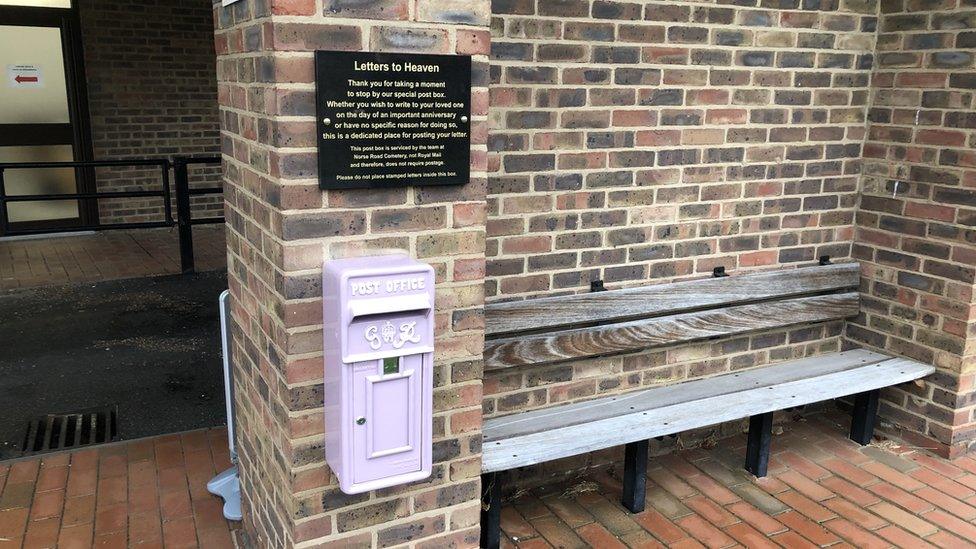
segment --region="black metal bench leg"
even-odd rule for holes
[[[482,485],[481,536],[480,541],[480,547],[486,549],[498,549],[500,545],[500,537],[501,485],[502,473],[489,473],[481,475]]]
[[[854,441],[862,445],[867,445],[872,439],[877,417],[879,394],[879,390],[876,389],[855,395],[854,406],[852,413],[852,420],[850,434],[850,438]]]
[[[625,447],[625,461],[622,502],[623,506],[633,513],[638,513],[645,510],[646,476],[649,444],[647,440],[629,443]]]
[[[750,416],[750,422],[746,455],[745,468],[757,477],[763,477],[767,475],[772,430],[773,412]]]

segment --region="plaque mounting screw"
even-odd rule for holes
[[[461,122],[463,123],[467,123],[468,121],[468,117],[464,115],[463,114],[460,118]]]
[[[332,122],[330,118],[324,118],[323,121],[324,124],[327,125],[331,125],[331,121]]]
[[[356,424],[359,425],[364,425],[366,422],[366,418],[364,417],[360,417],[356,420]]]

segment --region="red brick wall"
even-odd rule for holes
[[[487,105],[488,1],[422,1],[394,0],[377,2],[242,0],[227,8],[215,6],[219,93],[225,173],[229,283],[233,297],[235,368],[246,530],[256,546],[287,547],[302,543],[309,547],[384,546],[407,543],[419,548],[472,547],[479,536],[481,425],[486,128]],[[434,369],[433,475],[429,480],[353,496],[343,494],[324,457],[321,264],[324,259],[394,247],[434,266],[437,282]],[[471,182],[463,186],[334,191],[318,190],[314,108],[313,51],[319,49],[473,54]]]
[[[921,386],[887,392],[882,409],[884,417],[898,425],[888,427],[925,445],[953,455],[967,449],[976,439],[974,384],[976,365],[976,174],[976,116],[973,112],[976,82],[976,8],[955,1],[927,3],[900,0],[882,2],[869,130],[865,147],[865,167],[854,254],[863,264],[864,303],[861,318],[847,326],[847,337],[855,343],[884,349],[938,366],[938,373]]]
[[[887,395],[884,416],[950,444],[968,433],[971,359],[974,347],[972,258],[972,179],[969,175],[969,139],[907,129],[902,108],[915,89],[955,86],[960,95],[937,95],[938,126],[965,124],[970,77],[892,76],[898,92],[885,95],[887,73],[932,73],[924,51],[916,69],[880,65],[869,88],[875,50],[876,3],[788,0],[752,5],[610,2],[603,0],[495,0],[489,15],[487,2],[386,0],[365,6],[337,0],[243,0],[228,8],[216,7],[218,71],[228,222],[229,279],[234,298],[234,337],[247,531],[258,545],[405,542],[410,535],[419,547],[472,546],[476,534],[481,415],[497,415],[838,350],[846,339],[937,362],[941,373],[924,387]],[[438,274],[438,331],[435,406],[435,476],[431,481],[359,496],[341,495],[322,456],[321,259],[394,246],[433,264]],[[719,264],[732,271],[807,265],[823,254],[865,260],[865,314],[852,325],[833,322],[488,376],[482,381],[483,301],[582,291],[599,278],[613,288],[704,275]],[[317,49],[407,50],[475,54],[472,183],[463,187],[321,192],[317,189],[311,51]],[[929,30],[899,28],[909,20],[955,25],[917,6],[903,6],[907,14],[881,33],[882,49],[915,47]],[[910,198],[882,199],[888,178],[907,178],[915,171]],[[521,472],[565,472],[594,463],[591,455]],[[959,175],[956,182],[932,181],[932,166]],[[869,103],[873,121],[863,157]],[[922,276],[933,280],[932,291],[921,292]],[[944,32],[958,40],[967,33],[955,27]]]
[[[212,13],[209,4],[190,0],[136,1],[87,0],[79,3],[94,155],[95,159],[165,158],[177,155],[215,155],[219,153],[219,128]],[[100,200],[99,215],[102,223],[155,220],[162,219],[161,198]],[[103,168],[97,171],[97,189],[102,192],[161,189],[159,170]],[[200,218],[222,210],[221,196],[193,197],[194,208]],[[193,185],[212,186],[219,183],[219,167],[196,167],[191,174]]]
[[[745,2],[722,6],[687,2],[634,3],[597,0],[500,0],[493,3],[488,265],[487,294],[493,299],[582,290],[595,278],[615,287],[705,273],[720,265],[730,270],[794,265],[826,254],[842,258],[849,255],[867,102],[876,7],[875,3],[787,0],[769,3]]]
[[[976,172],[974,117],[976,8],[954,2],[921,3],[904,0],[880,3],[790,2],[726,5],[588,0],[502,0],[493,4],[486,293],[492,301],[583,291],[596,278],[615,288],[705,274],[717,265],[732,270],[786,267],[825,255],[856,258],[864,263],[864,313],[846,328],[846,344],[875,347],[937,365],[940,372],[922,387],[909,384],[888,392],[882,410],[888,430],[912,438],[916,432],[945,452],[963,450],[976,436],[973,393],[976,368]],[[735,351],[719,343],[486,376],[486,414],[502,414],[839,348],[836,324],[802,345],[791,346],[792,336],[779,338],[775,352],[753,353],[753,342]],[[890,198],[895,180],[901,181],[897,198]]]
[[[784,1],[761,7],[744,2],[720,6],[687,2],[634,3],[597,0],[502,0],[493,3],[486,294],[493,301],[584,291],[599,278],[611,289],[706,275],[719,265],[733,272],[809,265],[823,254],[840,261],[850,256],[868,100],[876,15],[876,4]],[[487,374],[484,381],[486,416],[502,415],[840,350],[844,322],[830,322],[631,354]],[[539,465],[518,472],[524,484],[621,458],[615,450]],[[742,427],[732,424],[680,435],[683,441],[726,435]]]

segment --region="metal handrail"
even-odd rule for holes
[[[38,162],[14,162],[0,163],[0,169],[43,168],[65,168],[84,167],[139,166],[168,165],[170,162],[168,158],[163,158],[159,159],[106,160],[78,161]]]
[[[147,159],[43,162],[12,162],[0,163],[0,228],[4,235],[20,235],[49,234],[90,230],[98,231],[124,229],[170,227],[177,225],[180,231],[181,269],[183,273],[193,273],[194,267],[191,225],[225,222],[223,216],[192,220],[189,196],[223,193],[222,187],[189,189],[187,166],[193,164],[218,164],[222,161],[220,156],[202,157],[183,157]],[[163,199],[163,221],[151,221],[85,225],[75,225],[68,227],[11,230],[7,209],[8,203],[62,200],[96,200],[118,198],[137,198],[158,197]],[[159,167],[162,187],[158,190],[117,191],[86,193],[61,193],[34,195],[20,195],[8,196],[5,189],[4,174],[6,170],[23,169],[52,169],[65,168],[82,169],[104,167],[147,167]],[[173,220],[170,187],[170,169],[174,171],[177,209],[177,219]]]
[[[5,202],[23,202],[40,201],[63,200],[86,199],[116,198],[139,197],[155,197],[162,196],[162,191],[114,191],[116,192],[94,193],[62,194],[17,195],[9,196],[5,198]]]
[[[184,273],[188,272],[186,266],[189,265],[192,273],[194,253],[193,255],[192,226],[196,224],[223,222],[223,217],[193,220],[190,207],[190,194],[211,194],[204,192],[195,193],[189,188],[188,165],[195,164],[212,164],[221,162],[221,157],[178,157],[173,160],[173,164],[176,186],[176,197],[178,214],[178,225],[180,237],[180,243],[181,263],[184,267]],[[196,189],[203,192],[209,189]],[[217,192],[218,188],[210,188]],[[218,192],[224,192],[221,187]]]
[[[45,234],[46,229],[10,231],[5,202],[25,202],[45,200],[72,200],[114,198],[163,197],[164,221],[170,226],[175,223],[172,217],[169,172],[171,164],[168,158],[156,159],[106,160],[81,161],[0,163],[0,227],[5,235],[34,234]],[[23,195],[7,196],[4,187],[4,171],[11,169],[40,169],[116,167],[153,167],[159,167],[161,176],[161,189],[157,191],[116,191],[104,193],[66,193],[42,195]],[[73,230],[111,230],[100,225],[74,226]],[[125,224],[110,224],[109,228],[116,229]]]

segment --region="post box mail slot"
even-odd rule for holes
[[[341,490],[349,495],[427,478],[431,474],[433,324],[434,320],[434,275],[431,266],[402,255],[395,255],[326,261],[323,271],[323,298],[326,432],[326,459],[338,478]]]

